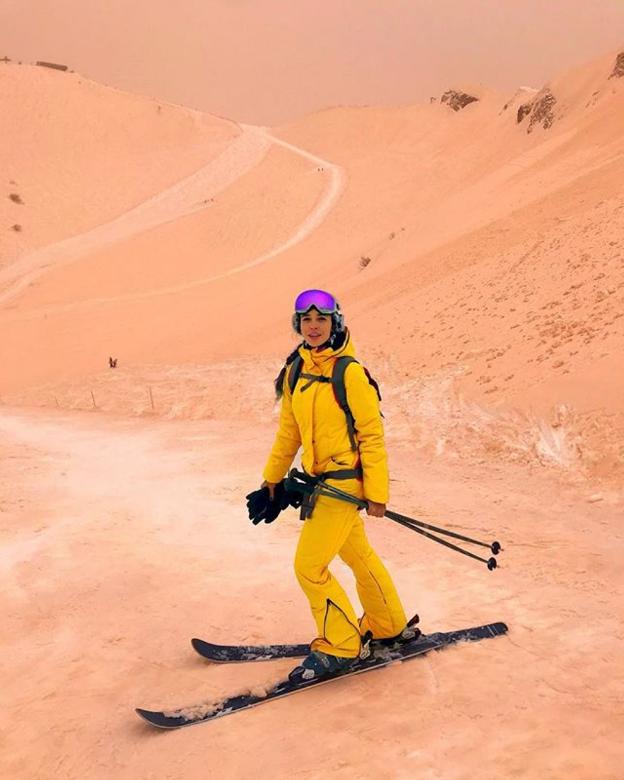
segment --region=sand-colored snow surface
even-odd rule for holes
[[[243,778],[255,773],[281,778],[503,778],[608,780],[622,777],[624,701],[622,666],[622,518],[624,514],[624,55],[614,52],[544,84],[500,95],[483,88],[457,113],[446,104],[328,109],[276,128],[256,127],[104,88],[79,76],[4,63],[0,68],[0,165],[7,171],[0,200],[0,593],[3,644],[0,659],[1,778]],[[297,341],[289,326],[295,293],[312,286],[333,290],[342,303],[358,354],[381,384],[392,482],[390,508],[503,544],[500,568],[495,572],[384,520],[368,520],[369,534],[392,570],[408,611],[419,611],[426,632],[504,620],[510,634],[338,682],[205,725],[167,734],[153,732],[134,715],[133,708],[200,708],[226,694],[265,688],[288,671],[289,662],[216,668],[194,656],[188,640],[194,635],[221,642],[309,641],[313,624],[291,568],[299,523],[293,512],[269,527],[250,526],[243,496],[257,487],[276,424],[271,381]],[[336,564],[354,598],[354,585]]]
[[[615,778],[621,776],[619,735],[623,726],[621,593],[622,495],[551,476],[539,469],[506,465],[441,463],[423,457],[398,442],[392,442],[393,507],[472,535],[502,541],[501,566],[495,573],[385,520],[367,520],[370,536],[391,569],[408,609],[419,611],[424,630],[452,629],[502,619],[511,627],[507,637],[450,649],[176,733],[152,732],[134,716],[133,707],[164,708],[193,705],[276,680],[290,668],[288,660],[257,665],[211,666],[194,655],[188,640],[195,635],[222,642],[307,641],[313,628],[291,567],[300,522],[292,510],[270,526],[253,527],[246,518],[243,495],[257,483],[257,471],[272,437],[272,428],[213,422],[130,420],[85,413],[22,412],[6,408],[0,417],[1,455],[3,460],[1,601],[3,617],[2,690],[2,777],[129,778],[248,777],[260,763],[267,777],[498,778]],[[354,599],[354,588],[342,565],[336,566]]]
[[[103,87],[77,74],[61,73],[31,66],[5,65],[0,70],[0,131],[3,141],[0,147],[0,169],[2,173],[0,208],[3,228],[0,232],[0,279],[5,282],[7,263],[32,251],[106,223],[132,209],[157,192],[168,189],[218,157],[241,132],[234,122]],[[11,194],[19,196],[21,203],[7,200]],[[10,231],[11,225],[19,225],[21,229]]]

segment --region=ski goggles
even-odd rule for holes
[[[305,314],[312,308],[316,308],[321,314],[333,314],[339,311],[339,305],[335,298],[329,293],[321,290],[313,289],[304,291],[297,296],[295,303],[295,314]]]

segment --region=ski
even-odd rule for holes
[[[368,658],[356,660],[349,668],[330,677],[295,683],[287,679],[280,681],[269,690],[255,693],[250,691],[226,698],[216,703],[210,702],[168,711],[151,711],[139,708],[135,710],[140,717],[152,726],[163,729],[174,729],[206,722],[311,688],[323,684],[333,682],[338,679],[384,667],[394,662],[405,660],[460,642],[472,642],[505,634],[508,629],[504,623],[499,622],[477,627],[443,633],[442,632],[421,636],[415,640],[396,647],[377,646]]]
[[[223,645],[210,643],[198,638],[192,638],[191,643],[195,651],[202,657],[215,663],[231,663],[272,660],[282,658],[293,658],[306,656],[310,651],[310,644],[282,644],[260,645]]]
[[[310,644],[278,644],[256,645],[224,645],[211,643],[198,638],[193,638],[191,642],[193,649],[202,657],[215,663],[237,663],[274,660],[282,658],[294,658],[306,656],[310,651]],[[419,622],[418,615],[414,615],[407,624],[411,626]]]

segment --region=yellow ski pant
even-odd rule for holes
[[[356,505],[320,495],[310,517],[304,522],[295,557],[295,574],[310,603],[318,634],[311,646],[313,650],[318,650],[334,656],[356,657],[360,652],[361,635],[371,630],[374,638],[394,637],[406,627],[407,619],[395,587],[384,565],[371,546],[365,533],[363,521]],[[328,567],[337,554],[354,571],[358,594],[365,613],[359,624],[354,610],[345,592]],[[361,486],[350,479],[343,489],[355,494],[361,492]]]

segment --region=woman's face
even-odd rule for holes
[[[300,320],[301,334],[306,342],[312,347],[316,347],[322,345],[330,338],[332,323],[331,316],[323,314],[313,308],[308,312],[300,316]]]

